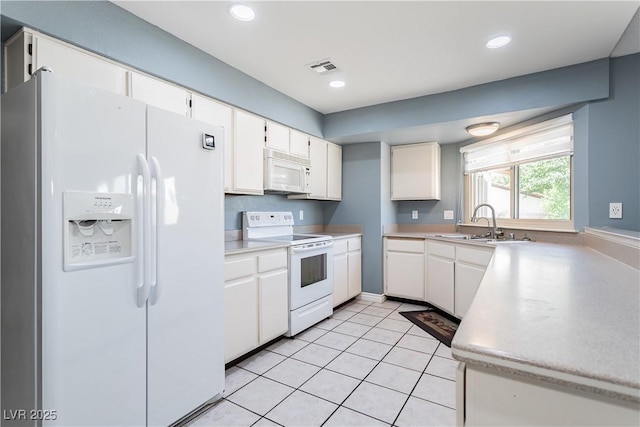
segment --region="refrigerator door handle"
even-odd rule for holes
[[[155,217],[154,226],[152,231],[153,239],[153,249],[151,270],[153,277],[150,290],[149,301],[151,305],[155,305],[159,300],[162,288],[161,286],[162,282],[159,273],[158,257],[160,244],[160,238],[159,225],[163,224],[164,218],[164,209],[165,195],[164,180],[159,162],[156,157],[151,156],[150,160],[152,173],[156,183],[155,199],[154,203],[155,209]]]
[[[151,275],[151,234],[150,230],[151,226],[150,222],[151,218],[150,210],[151,206],[151,182],[149,166],[144,155],[139,153],[137,156],[138,174],[142,176],[143,187],[142,202],[142,217],[139,222],[142,232],[142,241],[138,248],[138,253],[142,260],[142,273],[141,282],[137,287],[137,307],[145,307],[149,295]]]

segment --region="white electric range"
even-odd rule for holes
[[[250,240],[289,242],[288,254],[289,260],[289,329],[286,336],[293,336],[330,316],[333,312],[333,242],[330,236],[307,234],[293,234],[294,221],[292,212],[265,212],[245,211],[242,218],[243,226],[243,240]]]

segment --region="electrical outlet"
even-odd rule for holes
[[[614,219],[621,219],[622,217],[622,203],[609,203],[609,218]]]
[[[447,219],[451,220],[454,219],[454,211],[452,210],[444,210],[444,217],[445,221]]]
[[[412,213],[412,219],[418,219],[418,212],[417,210],[413,210]]]
[[[299,219],[301,222],[304,218],[304,212],[303,210],[299,210]]]

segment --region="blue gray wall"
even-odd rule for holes
[[[452,91],[405,100],[392,102],[341,112],[325,115],[324,137],[328,138],[356,135],[407,127],[443,123],[495,114],[546,107],[560,107],[583,102],[607,98],[609,93],[609,62],[606,58],[596,61],[503,80]]]
[[[588,164],[589,224],[593,226],[608,226],[640,231],[640,54],[612,59],[611,64],[611,96],[606,100],[590,103],[588,111]],[[623,219],[608,219],[608,202],[623,202]]]
[[[241,219],[243,211],[293,211],[296,225],[311,225],[324,224],[324,219],[323,214],[325,207],[337,204],[339,202],[323,201],[301,200],[289,200],[282,196],[278,195],[250,196],[251,195],[225,195],[225,230],[238,230],[242,228],[242,224]],[[299,220],[299,212],[303,210],[303,220]]]
[[[343,147],[343,173],[342,180],[343,184],[342,201],[338,204],[327,207],[324,212],[324,219],[326,224],[363,224],[362,250],[363,291],[378,294],[382,294],[382,223],[381,194],[382,172],[381,159],[382,143],[376,142],[347,145]]]

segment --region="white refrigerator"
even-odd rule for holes
[[[29,81],[2,96],[1,185],[1,299],[2,425],[119,426],[170,425],[204,404],[219,399],[224,388],[223,333],[223,166],[222,128],[183,117],[131,99],[68,81],[53,73],[40,71]]]

